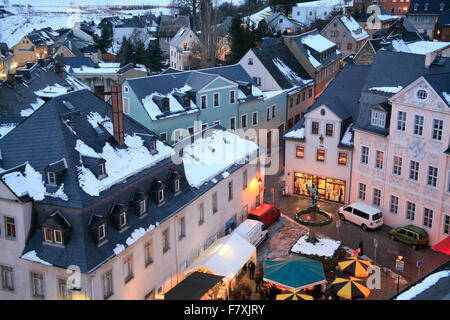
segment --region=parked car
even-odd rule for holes
[[[363,230],[380,228],[383,224],[383,216],[381,210],[373,207],[361,202],[356,202],[339,208],[339,215],[341,220],[347,220],[362,227]]]
[[[253,209],[255,210],[250,211],[247,217],[249,219],[257,220],[262,222],[266,227],[268,227],[275,221],[279,218],[280,214],[280,210],[275,207],[274,206],[269,204],[264,203]]]
[[[237,227],[233,232],[235,232],[244,238],[251,243],[256,247],[260,244],[265,240],[268,239],[268,230],[262,222],[255,220],[250,219],[246,219],[239,225]]]
[[[423,229],[413,225],[408,225],[406,226],[392,229],[389,233],[392,240],[397,240],[405,243],[411,246],[414,250],[421,246],[427,246],[429,239],[427,232]]]

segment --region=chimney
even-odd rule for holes
[[[94,86],[94,93],[103,100],[105,100],[105,97],[104,86]]]
[[[124,145],[124,136],[123,119],[122,100],[121,85],[112,85],[112,100],[113,122],[113,130],[115,139],[121,146]]]
[[[58,61],[58,62],[55,63],[55,72],[59,77],[63,79],[64,78],[63,73],[63,68],[62,63]]]
[[[431,65],[434,60],[436,56],[436,52],[429,52],[425,54],[425,66],[427,69]]]
[[[9,73],[7,76],[7,82],[11,84],[13,86],[17,85],[16,84],[15,74],[13,74]]]
[[[256,44],[257,48],[261,48],[261,41],[258,41]]]

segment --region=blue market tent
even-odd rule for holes
[[[326,281],[322,263],[311,259],[294,254],[289,254],[287,255],[264,261],[264,280],[283,287],[293,290],[299,290],[327,282]]]

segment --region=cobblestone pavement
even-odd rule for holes
[[[389,299],[396,294],[398,277],[394,267],[395,259],[399,254],[405,257],[405,269],[400,278],[399,285],[399,291],[445,262],[449,259],[447,255],[434,251],[430,248],[423,248],[415,251],[405,244],[394,241],[388,238],[389,227],[385,225],[377,230],[365,232],[359,227],[348,222],[342,223],[338,233],[335,223],[338,219],[337,211],[341,204],[319,201],[320,209],[333,214],[333,221],[330,225],[316,228],[316,234],[323,237],[336,239],[342,242],[344,247],[350,252],[357,248],[360,242],[363,241],[363,253],[365,257],[381,268],[381,289],[373,289],[368,300],[384,300]],[[270,203],[274,202],[283,214],[279,221],[269,227],[269,239],[258,247],[258,258],[260,262],[267,258],[272,258],[286,254],[300,236],[308,233],[308,228],[297,223],[293,219],[296,212],[307,207],[310,203],[310,199],[297,197],[283,197],[280,191],[281,185],[280,176],[266,176],[265,184],[266,190],[264,197],[265,202]],[[418,260],[423,260],[423,267],[418,271],[416,264]],[[376,255],[373,243],[373,238],[377,239],[378,245]],[[275,197],[269,192],[272,187],[276,188]]]

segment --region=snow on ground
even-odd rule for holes
[[[231,166],[236,163],[244,163],[245,158],[256,152],[259,148],[257,144],[249,140],[244,139],[233,133],[221,130],[213,130],[211,135],[204,137],[195,139],[194,142],[183,149],[183,161],[185,169],[186,177],[191,186],[197,188],[207,181],[209,181],[222,172],[226,171]],[[229,175],[225,173],[224,178]]]
[[[440,279],[445,278],[450,276],[450,271],[446,270],[445,271],[441,271],[430,275],[424,279],[424,280],[412,287],[408,290],[397,296],[396,300],[410,300],[412,299],[426,290],[437,283]]]
[[[0,139],[2,138],[13,129],[17,126],[17,123],[11,123],[7,124],[1,124],[0,127]]]
[[[41,174],[35,170],[32,166],[27,163],[25,167],[25,171],[23,175],[21,171],[14,171],[4,175],[2,178],[3,181],[18,197],[28,195],[36,201],[43,200],[46,192],[46,190],[43,179]]]
[[[97,158],[103,158],[106,162],[106,172],[108,176],[100,180],[97,179],[93,172],[81,165],[77,168],[80,187],[88,194],[92,196],[98,196],[103,191],[150,166],[163,159],[171,156],[172,152],[172,148],[157,140],[157,147],[158,153],[152,156],[149,151],[143,144],[143,140],[138,136],[125,135],[125,145],[129,148],[121,149],[115,149],[108,143],[105,144],[101,153],[97,153],[82,141],[78,139],[75,149],[83,156],[87,156]]]
[[[309,236],[305,235],[300,237],[294,246],[292,247],[291,251],[297,253],[301,254],[322,256],[331,258],[335,253],[341,244],[341,242],[330,239],[322,238],[318,238],[319,241],[313,244],[307,241],[308,237]]]
[[[52,264],[45,261],[38,257],[36,252],[37,251],[33,250],[21,256],[22,259],[28,260],[40,263],[45,265],[52,266]]]
[[[303,139],[305,136],[305,130],[302,126],[302,128],[294,130],[293,130],[289,132],[284,135],[285,138],[296,138]]]

